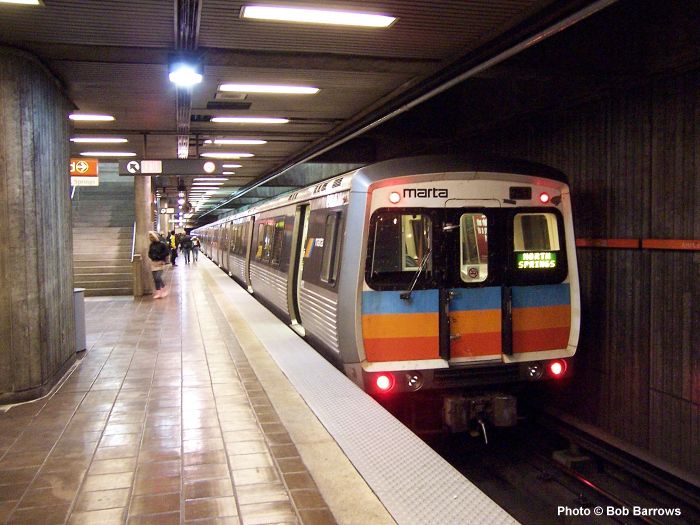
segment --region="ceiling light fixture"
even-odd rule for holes
[[[243,166],[239,164],[238,164],[222,164],[222,167],[225,168],[239,168]]]
[[[133,157],[137,155],[135,152],[118,152],[114,151],[110,152],[104,152],[96,151],[94,152],[81,152],[79,155],[89,157]]]
[[[126,143],[129,141],[125,138],[99,137],[74,137],[69,140],[75,143]]]
[[[224,181],[228,180],[227,178],[219,177],[198,177],[193,179],[195,182],[200,181]]]
[[[288,123],[289,119],[285,118],[265,117],[213,117],[210,122],[221,123],[232,123],[255,124],[281,124]]]
[[[222,159],[231,159],[246,158],[253,157],[255,154],[248,153],[226,152],[208,152],[199,154],[202,157]]]
[[[213,140],[209,139],[204,141],[204,144],[227,145],[260,145],[268,143],[264,140],[252,139],[215,139]]]
[[[25,5],[31,5],[36,6],[43,5],[43,4],[42,0],[0,0],[0,3],[18,4]]]
[[[203,78],[201,61],[197,58],[190,56],[178,55],[171,58],[169,62],[169,79],[179,87],[189,87],[202,82]]]
[[[219,91],[226,92],[257,93],[280,94],[315,94],[319,92],[319,88],[310,86],[275,85],[257,84],[245,84],[228,83],[219,85]]]
[[[388,27],[396,21],[396,17],[366,13],[343,11],[292,8],[268,6],[249,5],[241,8],[240,18],[293,22],[367,27],[382,28]]]
[[[97,114],[83,114],[73,113],[69,115],[69,119],[75,121],[100,121],[98,122],[107,121],[114,121],[115,117],[111,115]]]

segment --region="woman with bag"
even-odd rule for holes
[[[155,291],[153,294],[154,299],[165,297],[169,294],[165,288],[162,276],[164,268],[167,264],[168,255],[170,251],[167,245],[161,239],[160,235],[154,231],[150,231],[148,235],[151,242],[149,247],[148,256],[151,261],[151,271],[154,279]]]

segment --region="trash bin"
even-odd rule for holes
[[[76,350],[78,352],[86,350],[86,337],[85,316],[84,293],[86,288],[74,288],[73,293],[75,324]]]

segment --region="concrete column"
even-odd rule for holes
[[[149,294],[153,293],[154,285],[150,269],[150,260],[148,257],[148,251],[150,243],[148,236],[148,232],[154,229],[152,218],[152,201],[153,197],[151,191],[151,177],[145,176],[134,176],[136,232],[135,253],[140,253],[142,263],[141,267],[142,289],[144,294]]]
[[[76,348],[73,297],[73,273],[70,186],[68,171],[69,159],[69,122],[67,117],[71,106],[60,85],[45,67],[30,54],[0,45],[0,183],[0,228],[4,244],[0,252],[0,402],[13,402],[40,397],[50,390],[74,361]]]

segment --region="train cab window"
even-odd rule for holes
[[[336,259],[338,230],[339,224],[339,213],[331,213],[326,218],[324,237],[324,241],[323,254],[321,264],[321,281],[331,284],[335,283],[337,270]]]
[[[559,239],[556,216],[551,213],[520,213],[515,215],[514,220],[514,251],[519,252],[542,251],[559,251]]]
[[[488,221],[486,215],[479,213],[466,213],[461,216],[460,221],[460,275],[463,282],[470,283],[477,283],[484,282],[488,276]]]
[[[432,274],[433,259],[432,248],[433,222],[430,216],[425,214],[399,213],[392,211],[381,211],[374,214],[371,227],[373,235],[370,258],[368,266],[368,282],[372,285],[394,285],[400,288],[411,283],[420,269],[422,275],[419,282],[424,281],[427,276]]]
[[[563,281],[568,273],[566,253],[563,249],[563,226],[561,217],[555,213],[547,212],[529,212],[527,213],[516,213],[513,218],[513,269],[511,275],[514,284],[554,283]]]

